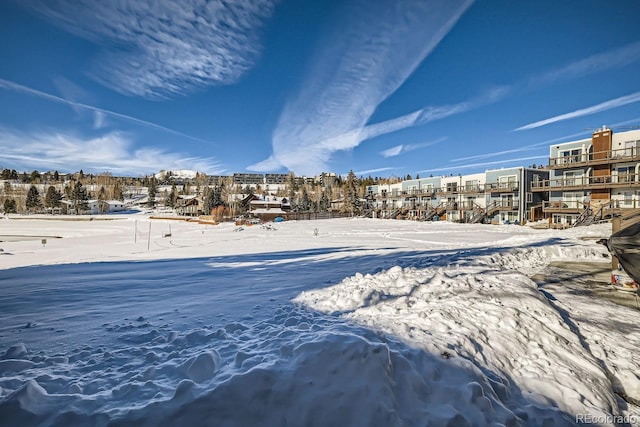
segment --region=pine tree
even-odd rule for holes
[[[62,198],[62,194],[53,186],[49,186],[46,193],[45,198],[45,207],[56,208],[60,207]]]
[[[204,188],[203,193],[203,213],[206,215],[210,215],[213,208],[213,191],[208,186]]]
[[[311,208],[311,202],[306,186],[302,188],[302,193],[300,201],[299,208],[300,210],[305,212],[310,210]]]
[[[3,207],[4,207],[4,212],[7,213],[17,213],[17,205],[15,200],[13,199],[5,199]]]
[[[216,208],[220,206],[225,206],[226,204],[223,199],[222,192],[223,194],[223,186],[216,186],[213,188],[212,195],[212,208]]]
[[[322,212],[328,211],[330,207],[330,193],[331,191],[329,187],[325,187],[322,191],[321,197],[320,197],[318,209]]]
[[[149,180],[148,187],[148,206],[150,207],[154,207],[155,205],[155,198],[157,194],[157,191],[156,178],[152,176]]]
[[[171,208],[175,208],[178,196],[177,188],[174,182],[171,187],[171,190],[168,196],[165,200],[165,205],[171,207]]]
[[[34,185],[31,185],[27,193],[25,205],[28,210],[36,209],[42,206],[38,190]]]
[[[353,215],[361,214],[361,208],[359,196],[358,185],[358,181],[353,171],[350,171],[344,184],[343,193],[344,195],[343,212],[347,212]]]
[[[80,214],[81,211],[88,209],[88,197],[85,189],[80,181],[76,182],[71,194],[72,205],[76,212],[76,214]]]

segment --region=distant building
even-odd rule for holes
[[[264,174],[238,173],[233,173],[233,183],[236,185],[247,186],[245,185],[253,186],[262,185],[265,183]]]

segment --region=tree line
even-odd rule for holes
[[[40,212],[81,213],[86,210],[90,199],[97,200],[100,212],[108,211],[107,200],[125,201],[126,191],[146,192],[148,207],[165,206],[173,209],[179,206],[181,196],[194,195],[201,200],[203,212],[231,210],[238,214],[248,210],[248,202],[244,204],[232,200],[231,194],[285,197],[294,212],[321,212],[330,210],[334,201],[341,211],[356,215],[364,213],[367,209],[367,203],[364,199],[366,186],[397,181],[401,178],[357,177],[351,170],[346,177],[336,176],[330,183],[323,183],[301,180],[293,173],[289,173],[284,187],[270,188],[257,185],[243,187],[233,183],[232,176],[216,181],[216,185],[211,185],[211,179],[205,174],[198,173],[194,178],[182,179],[178,186],[171,175],[138,177],[114,177],[110,173],[86,174],[81,170],[75,173],[61,174],[57,171],[41,173],[37,171],[19,173],[15,170],[3,169],[0,176],[4,182],[0,196],[4,213]],[[159,186],[166,187],[161,192]]]

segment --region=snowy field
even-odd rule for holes
[[[427,426],[507,425],[557,426],[578,424],[639,425],[640,385],[638,312],[583,293],[581,279],[539,286],[529,278],[544,271],[551,261],[603,262],[606,250],[594,240],[610,235],[610,225],[600,225],[567,230],[535,230],[525,226],[498,226],[358,219],[280,223],[270,229],[257,225],[238,231],[234,224],[206,225],[176,221],[151,221],[143,215],[121,215],[87,221],[0,219],[0,332],[0,426],[157,426]]]

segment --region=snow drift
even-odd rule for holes
[[[372,426],[417,425],[575,425],[585,414],[605,425],[637,422],[640,366],[634,359],[640,340],[634,320],[638,312],[576,292],[581,281],[540,287],[528,277],[546,268],[550,260],[602,261],[606,249],[594,242],[609,231],[604,225],[565,231],[535,230],[513,226],[477,226],[357,220],[313,222],[320,232],[314,239],[306,223],[282,223],[275,232],[252,228],[234,234],[232,227],[204,228],[190,224],[174,224],[171,243],[158,237],[148,252],[139,243],[123,244],[124,224],[91,224],[81,233],[70,224],[58,230],[65,236],[95,236],[103,242],[100,252],[118,261],[106,263],[89,262],[0,270],[0,280],[6,295],[0,303],[0,425],[136,425],[315,426],[339,425]],[[6,246],[14,265],[26,265],[35,243],[19,242]],[[53,259],[63,263],[68,255],[62,246]],[[72,245],[74,237],[64,237],[59,245]],[[99,261],[87,248],[84,255]]]

